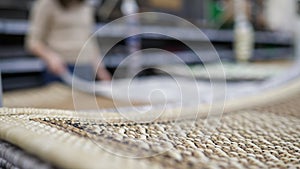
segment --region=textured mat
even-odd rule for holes
[[[36,88],[20,90],[15,91],[5,92],[3,96],[3,105],[6,107],[11,107],[15,108],[20,107],[43,108],[52,109],[60,109],[73,110],[75,109],[74,105],[74,101],[72,97],[73,95],[76,96],[78,104],[76,108],[85,110],[86,109],[109,108],[114,107],[114,103],[110,99],[106,99],[102,97],[96,97],[95,99],[93,96],[85,93],[76,91],[72,94],[72,89],[65,85],[58,83],[54,83],[47,86]],[[129,104],[123,103],[118,104],[125,106]],[[94,102],[94,98],[98,104],[97,107]]]
[[[150,123],[141,123],[133,122],[116,113],[78,113],[70,111],[27,109],[10,109],[4,108],[0,110],[0,138],[21,147],[24,151],[33,154],[46,161],[62,168],[167,168],[270,168],[300,168],[300,106],[300,82],[293,83],[275,90],[265,92],[259,95],[245,98],[237,101],[226,103],[225,112],[222,117],[220,125],[215,129],[211,127],[206,127],[205,109],[201,109],[197,119],[193,119],[188,109],[184,110],[184,115],[179,116],[178,109],[168,110],[161,117]]]

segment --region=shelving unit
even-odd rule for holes
[[[0,49],[0,68],[3,73],[3,86],[5,90],[8,90],[21,87],[41,85],[41,73],[46,70],[46,67],[40,59],[32,57],[24,48],[22,43],[15,46],[4,44],[4,48]],[[165,26],[150,25],[139,28],[144,32],[168,32],[168,34],[173,34],[181,40],[188,41],[194,44],[199,45],[212,43],[216,48],[218,54],[222,60],[234,60],[234,55],[231,49],[233,40],[233,30],[227,30],[200,29],[206,36],[196,36],[200,32],[187,28],[180,28],[173,26]],[[253,60],[286,59],[291,57],[293,52],[292,44],[293,40],[292,35],[276,32],[255,32],[256,45],[260,47],[263,46],[265,47],[255,49]],[[21,19],[0,19],[0,38],[15,37],[23,38],[26,34],[28,30],[28,21]],[[201,49],[201,61],[195,53],[183,46],[182,50],[171,51],[185,62],[188,64],[200,63],[213,61],[210,56],[210,52]],[[146,45],[155,44],[159,49],[161,44],[174,44],[173,46],[181,45],[173,38],[156,34],[143,34],[141,36],[144,49],[149,47]],[[111,29],[106,29],[98,35],[98,39],[112,39],[126,36],[126,26],[122,25],[114,25]],[[104,60],[105,65],[113,70],[114,70],[128,54],[127,55],[126,50],[118,53],[110,53]],[[142,59],[144,64],[143,66],[156,66],[164,63],[164,61],[161,53],[145,54]],[[95,26],[95,31],[105,26],[105,23],[100,23]],[[117,48],[121,45],[118,43]]]
[[[141,31],[152,32],[167,32],[172,34],[176,34],[180,39],[190,41],[207,41],[207,38],[197,38],[200,36],[194,36],[199,34],[192,29],[188,28],[180,28],[165,26],[141,26]],[[255,41],[257,44],[280,45],[284,45],[291,46],[293,41],[292,39],[292,35],[280,32],[260,32],[255,32]],[[20,20],[0,19],[0,34],[9,35],[25,35],[28,29],[28,22],[24,20]],[[211,42],[224,42],[229,43],[233,41],[233,30],[224,30],[202,29],[199,28],[207,37]],[[107,37],[111,38],[122,37],[126,35],[126,26],[122,25],[116,25],[109,29],[104,29],[105,32],[102,32],[100,37]],[[172,39],[172,38],[155,34],[143,34],[141,38],[150,39],[155,39],[168,40]],[[105,25],[104,23],[100,23],[96,26],[95,30],[99,29]]]
[[[192,41],[194,43],[208,42],[207,38],[214,44],[226,44],[230,46],[233,41],[233,34],[232,30],[223,30],[201,29],[201,30],[206,36],[196,36],[200,33],[188,28],[180,28],[164,26],[142,26],[141,29],[144,32],[167,32],[170,34],[174,34],[182,40],[188,41]],[[272,58],[280,58],[280,56],[284,58],[289,57],[288,55],[291,55],[293,51],[292,46],[292,35],[275,32],[256,32],[255,37],[255,41],[257,45],[263,45],[276,46],[276,48],[259,48],[254,51],[254,56],[252,60],[270,59],[270,56],[268,54],[272,53]],[[28,25],[27,21],[23,20],[16,20],[0,19],[0,34],[4,35],[19,36],[24,36],[28,29]],[[122,25],[116,25],[109,29],[103,29],[99,35],[98,33],[99,38],[118,38],[126,36],[126,26]],[[28,56],[28,53],[24,49],[20,48],[16,50],[10,50],[0,49],[0,53],[2,58],[10,58],[16,56]],[[171,37],[154,34],[141,34],[143,41],[154,40],[162,42],[163,41],[177,41]],[[111,67],[115,67],[127,54],[118,54],[110,55],[106,60],[107,66]],[[178,52],[173,52],[185,61],[189,63],[195,62],[195,54],[190,51],[182,51]],[[222,59],[233,60],[233,52],[229,49],[220,49],[216,48],[221,58]],[[105,24],[101,23],[96,26],[95,30],[102,28]],[[159,58],[154,53],[151,57]],[[153,60],[152,58],[147,60]]]
[[[38,86],[43,84],[42,75],[42,73],[46,70],[46,66],[44,64],[40,59],[32,58],[15,58],[11,59],[5,59],[0,61],[0,68],[2,72],[2,76],[3,90],[9,90],[34,86]]]

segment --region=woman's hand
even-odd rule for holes
[[[51,50],[41,42],[32,42],[28,44],[28,48],[31,52],[45,61],[47,65],[47,68],[53,73],[57,75],[61,75],[67,71],[66,66],[64,62],[60,56],[55,52]]]
[[[48,57],[47,56],[46,63],[49,70],[53,73],[57,75],[61,75],[67,71],[66,66],[64,62],[61,57],[54,53],[50,53]]]
[[[99,80],[110,81],[112,80],[111,74],[108,72],[108,70],[103,67],[99,67],[97,71],[97,77]]]

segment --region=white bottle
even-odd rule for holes
[[[251,24],[248,20],[246,14],[246,4],[245,0],[235,0],[235,15],[234,36],[234,46],[235,56],[238,61],[248,61],[251,57],[253,52],[254,44],[254,32],[253,28]]]
[[[123,15],[130,15],[138,12],[139,8],[135,0],[123,0],[121,7],[121,12],[122,10]]]

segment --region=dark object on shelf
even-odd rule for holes
[[[293,48],[285,47],[279,48],[273,48],[255,49],[253,53],[253,57],[249,61],[261,61],[273,59],[274,60],[284,59],[288,59],[292,58]],[[190,51],[181,51],[177,52],[172,52],[184,62],[188,64],[199,64],[211,62],[215,61],[212,56],[216,54],[214,51],[198,51],[201,56],[201,61],[199,58],[194,52]],[[174,58],[167,58],[168,61],[166,63],[166,58],[163,53],[148,53],[142,55],[142,66],[147,67],[162,65],[169,63],[179,61]],[[122,61],[126,56],[126,54],[115,54],[104,57],[104,61],[105,65],[111,68],[116,68]],[[221,50],[216,50],[221,60],[231,61],[235,61],[234,54],[233,50],[227,49],[219,49]]]
[[[44,64],[41,60],[34,58],[16,58],[12,59],[1,59],[0,66],[0,68],[2,72],[2,81],[3,89],[4,91],[9,90],[11,90],[21,88],[25,88],[30,87],[39,86],[43,84],[43,72],[46,68]]]
[[[33,2],[33,0],[21,0],[23,1],[17,0],[1,0],[0,3],[0,18],[20,19],[27,19],[29,14],[29,11]]]

